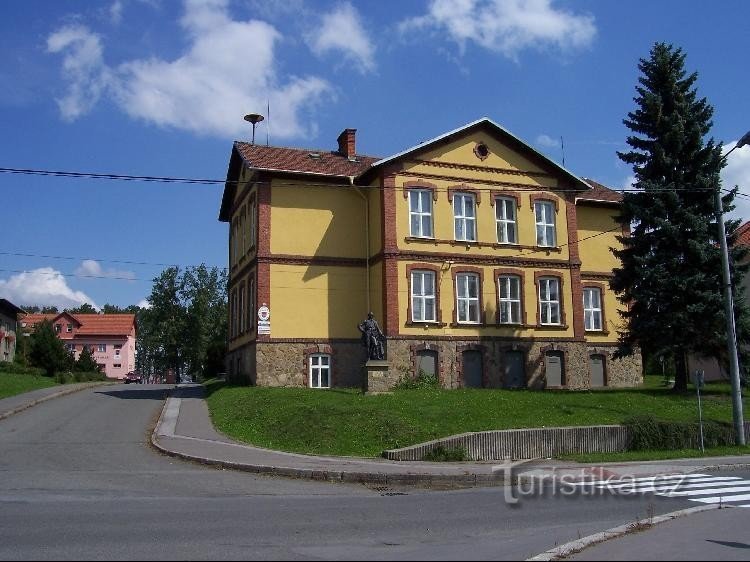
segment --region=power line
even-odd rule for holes
[[[104,258],[65,256],[60,256],[15,252],[0,252],[0,255],[19,257],[31,257],[48,259],[94,261],[105,263],[114,263],[132,265],[141,265],[165,267],[199,267],[199,265],[184,265],[172,263],[145,262],[115,259]],[[205,264],[200,264],[205,266],[210,269],[215,268],[223,270],[229,269],[225,267],[220,268],[217,266],[209,266]]]
[[[124,181],[140,181],[162,183],[180,183],[205,185],[236,184],[244,183],[256,185],[272,185],[276,187],[300,187],[301,183],[261,181],[248,181],[202,178],[192,178],[169,176],[145,176],[121,174],[47,170],[43,169],[31,169],[9,168],[0,167],[0,173],[74,178],[81,179],[98,179]],[[356,185],[346,183],[304,182],[304,186],[332,187],[345,188],[357,187],[372,189],[387,189],[400,190],[404,187],[394,186],[395,187]],[[508,187],[517,187],[525,191],[532,192],[586,193],[580,189],[560,189],[555,187],[533,186],[522,186],[518,183]],[[616,193],[634,192],[639,193],[650,193],[673,192],[675,189],[656,189],[646,190],[632,188],[615,189],[607,188]],[[682,192],[713,192],[713,188],[679,189]],[[492,187],[471,187],[476,191],[497,191]],[[447,192],[449,188],[439,188],[435,189],[440,192]]]

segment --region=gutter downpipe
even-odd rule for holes
[[[363,194],[360,187],[354,185],[354,176],[348,176],[350,184],[363,199],[365,203],[365,239],[366,244],[365,248],[366,280],[366,306],[365,317],[370,311],[370,280],[369,257],[369,247],[370,243],[369,234],[369,200],[367,196]]]

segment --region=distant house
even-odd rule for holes
[[[722,364],[715,358],[706,358],[695,355],[688,356],[688,367],[690,376],[698,370],[704,371],[705,380],[728,380],[729,376],[726,366]],[[735,240],[734,244],[737,246],[745,246],[750,247],[750,220],[739,226],[735,233]],[[750,298],[750,274],[743,278],[741,284],[744,289],[746,295]]]
[[[94,359],[108,378],[123,379],[128,372],[135,370],[135,364],[137,328],[134,314],[72,314],[65,312],[57,314],[27,314],[21,320],[22,328],[32,331],[35,325],[45,320],[50,321],[59,338],[65,343],[66,347],[77,359],[85,347],[89,348]]]
[[[12,362],[14,359],[16,346],[17,324],[18,315],[26,313],[22,309],[5,299],[0,299],[0,361]]]

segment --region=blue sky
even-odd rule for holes
[[[410,1],[126,0],[6,0],[0,3],[0,168],[172,177],[224,179],[233,140],[250,140],[251,128],[241,117],[251,111],[271,116],[256,129],[256,142],[333,150],[343,128],[357,128],[357,152],[386,157],[486,115],[560,164],[563,158],[570,171],[617,188],[628,185],[632,172],[616,158],[628,133],[621,120],[633,109],[638,64],[656,41],[671,43],[687,52],[687,69],[699,72],[698,91],[715,107],[713,137],[729,147],[750,128],[746,39],[750,31],[750,3],[743,0],[709,3],[693,1],[415,0]],[[150,293],[151,281],[167,264],[227,266],[227,226],[217,220],[223,185],[125,181],[0,173],[3,206],[0,251],[0,295],[19,305],[138,304]],[[723,179],[750,194],[750,146],[731,154]],[[750,220],[750,198],[739,198],[736,216]]]

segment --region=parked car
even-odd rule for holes
[[[126,374],[124,381],[125,384],[134,383],[138,384],[142,384],[143,380],[140,374],[136,372],[130,372]]]

